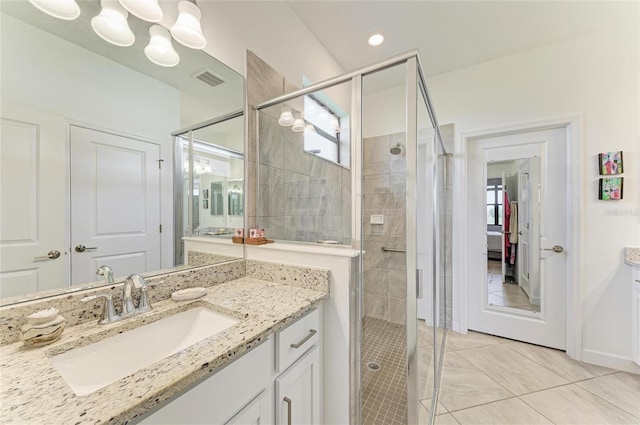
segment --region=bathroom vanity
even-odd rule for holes
[[[245,276],[209,286],[204,298],[176,303],[170,299],[153,302],[153,310],[109,325],[98,325],[93,321],[68,327],[58,341],[42,348],[26,349],[20,341],[4,345],[0,350],[0,399],[0,423],[118,424],[123,423],[247,423],[253,420],[281,423],[322,423],[322,412],[320,382],[322,374],[322,301],[328,298],[328,271],[296,268],[283,272],[283,265],[262,263],[261,270],[253,274],[248,266]],[[201,306],[235,318],[239,321],[220,333],[204,339],[87,395],[79,396],[74,392],[51,362],[53,357],[150,324],[184,311]],[[134,343],[113,357],[113,363],[134,360],[137,351]],[[109,369],[110,364],[95,364],[95,370]],[[216,274],[217,265],[203,269]],[[271,281],[267,274],[278,277],[278,281]],[[8,317],[12,315],[4,309],[1,316]]]
[[[631,340],[632,346],[632,359],[636,364],[640,366],[640,248],[625,248],[625,263],[631,266],[631,273],[632,279],[631,283],[632,321],[632,336]]]
[[[321,325],[320,310],[316,309],[286,328],[277,332],[263,343],[210,377],[182,394],[141,421],[142,424],[162,424],[173,423],[190,424],[213,423],[228,424],[273,423],[275,405],[275,424],[295,423],[320,424],[320,357]]]

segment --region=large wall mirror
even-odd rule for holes
[[[150,62],[143,51],[150,41],[150,24],[130,14],[127,21],[136,39],[133,45],[124,48],[107,43],[94,32],[90,22],[102,9],[99,0],[80,1],[81,17],[68,22],[47,15],[26,1],[0,1],[1,95],[2,126],[0,144],[0,301],[1,305],[107,283],[106,277],[95,274],[100,266],[110,265],[116,281],[131,273],[157,274],[188,266],[198,266],[243,256],[242,246],[231,246],[230,237],[220,255],[208,248],[209,255],[186,256],[183,239],[205,236],[219,239],[236,227],[243,227],[243,209],[244,143],[244,77],[202,51],[188,48],[173,40],[173,46],[180,59],[175,67],[163,67]],[[201,193],[215,182],[222,182],[224,214],[221,221],[210,213],[210,198],[206,204]],[[160,1],[165,16],[160,24],[170,26],[177,17],[177,1]],[[177,198],[186,178],[195,182],[184,198],[190,201],[189,218],[181,211],[185,201]],[[198,231],[183,224],[199,215]],[[176,147],[187,137],[184,158]],[[193,171],[202,165],[203,174]],[[176,217],[182,220],[177,232]]]

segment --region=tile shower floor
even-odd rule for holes
[[[362,420],[363,425],[401,425],[407,423],[407,409],[406,400],[407,396],[406,383],[406,327],[404,326],[373,318],[365,317],[363,321],[362,368],[363,407]],[[381,367],[377,370],[372,370],[366,365],[373,361]]]

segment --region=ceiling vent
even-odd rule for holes
[[[207,69],[202,70],[198,71],[192,76],[195,78],[203,82],[212,87],[215,87],[225,82],[221,77],[215,74],[214,72]]]

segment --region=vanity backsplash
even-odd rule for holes
[[[54,306],[65,319],[68,327],[92,321],[97,321],[102,311],[104,300],[98,300],[83,302],[79,300],[89,295],[100,293],[111,293],[114,304],[118,310],[122,303],[122,283],[107,287],[102,287],[89,290],[65,294],[58,296],[0,308],[0,346],[18,341],[20,328],[26,321],[27,316],[37,311]],[[145,279],[150,284],[162,282],[156,286],[150,287],[148,291],[149,301],[153,303],[170,298],[172,292],[182,289],[199,286],[208,287],[242,277],[246,275],[244,259],[232,262],[182,271]],[[138,290],[134,295],[139,296]]]
[[[309,289],[329,291],[329,270],[318,269],[252,260],[243,259],[226,263],[216,264],[145,279],[149,285],[160,283],[149,288],[148,293],[150,304],[171,298],[171,294],[178,290],[195,287],[209,287],[247,276],[266,281],[288,284]],[[24,303],[0,307],[0,346],[19,341],[20,327],[25,324],[27,316],[40,310],[55,307],[65,319],[68,327],[98,320],[102,311],[104,300],[84,302],[79,300],[89,295],[100,293],[111,293],[116,310],[119,310],[122,303],[122,283],[116,285],[71,293]],[[137,290],[135,296],[139,295]]]

